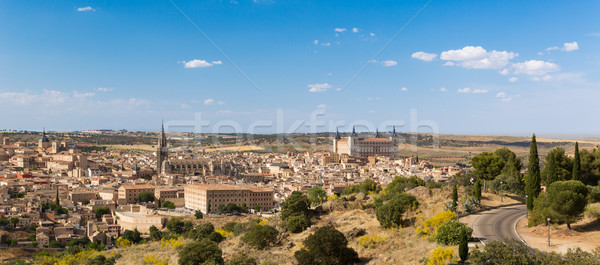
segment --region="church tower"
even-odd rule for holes
[[[162,168],[163,162],[167,160],[168,158],[168,153],[167,140],[164,129],[164,122],[162,125],[160,138],[158,139],[157,160],[157,172],[160,174],[164,173]]]

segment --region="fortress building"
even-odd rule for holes
[[[377,130],[375,137],[359,137],[354,128],[351,135],[348,137],[341,137],[338,131],[336,135],[333,141],[333,145],[332,152],[339,155],[346,154],[352,156],[359,157],[380,156],[397,157],[399,150],[395,126],[390,137],[382,137]]]

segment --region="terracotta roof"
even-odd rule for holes
[[[133,185],[135,184],[124,184],[120,186],[125,189],[150,189],[154,188],[154,186],[147,184]]]

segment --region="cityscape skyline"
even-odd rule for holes
[[[342,121],[347,129],[354,121],[368,121],[377,127],[389,121],[404,121],[402,132],[410,131],[411,109],[418,111],[418,120],[435,121],[441,134],[530,135],[593,135],[600,132],[600,124],[589,121],[585,113],[594,113],[595,100],[600,94],[600,30],[597,15],[600,4],[595,2],[573,4],[556,1],[533,3],[510,1],[486,3],[472,1],[460,2],[428,1],[340,4],[336,2],[215,1],[199,3],[181,1],[116,3],[68,1],[59,3],[2,1],[0,8],[0,35],[4,41],[0,45],[0,111],[19,115],[4,115],[2,128],[21,130],[40,130],[40,126],[52,130],[119,129],[157,131],[159,121],[193,120],[197,113],[213,124],[222,121],[235,121],[246,131],[253,122],[268,120],[278,125],[278,112],[283,113],[283,127],[287,130],[298,120],[308,122],[315,111],[325,113],[319,118],[327,125],[321,130],[331,132],[329,124]]]

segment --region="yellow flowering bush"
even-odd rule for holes
[[[151,255],[145,256],[144,257],[144,265],[166,265],[168,264],[168,260],[167,258],[160,260],[158,260],[152,253]]]
[[[385,241],[385,238],[380,236],[374,235],[376,236],[361,236],[359,239],[359,245],[366,248],[373,248],[378,244]]]
[[[451,211],[443,211],[430,218],[423,221],[419,227],[417,227],[416,232],[422,235],[422,237],[435,236],[439,227],[445,222],[449,220],[452,220],[456,218],[456,214]]]
[[[267,225],[268,223],[269,222],[265,220],[261,220],[256,224],[261,225]]]
[[[453,251],[451,247],[443,248],[438,246],[432,253],[430,258],[428,259],[427,264],[428,265],[443,265],[447,264],[451,262],[455,262],[457,261],[454,255]]]
[[[131,242],[127,239],[120,237],[116,240],[116,246],[119,248],[124,248],[130,246],[131,246]]]
[[[333,201],[338,199],[338,195],[337,194],[333,194],[333,195],[327,197],[327,201]]]
[[[224,229],[220,228],[218,229],[217,229],[214,231],[220,234],[225,238],[228,238],[233,236],[233,233],[231,232],[225,231]]]
[[[183,242],[181,242],[181,237],[179,238],[172,238],[167,240],[163,238],[162,240],[161,238],[160,244],[161,248],[165,248],[178,249],[184,246]]]

